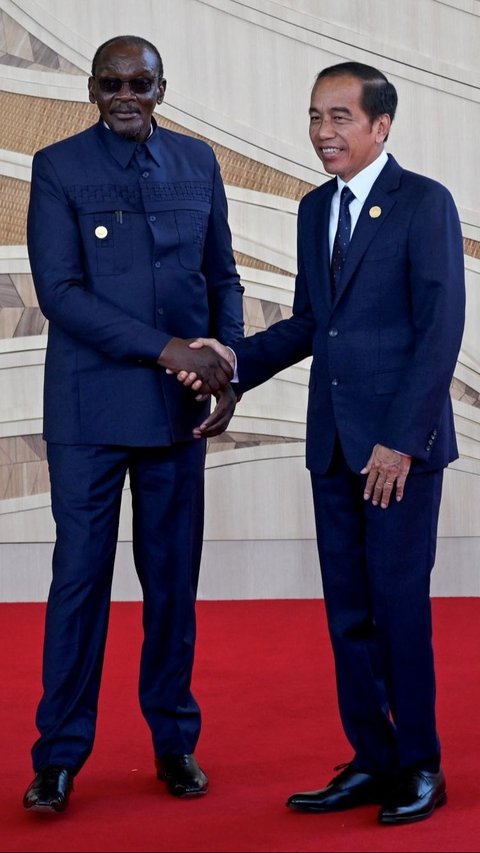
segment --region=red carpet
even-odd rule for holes
[[[322,600],[199,602],[198,611],[199,630],[194,688],[203,709],[204,725],[197,755],[210,777],[211,787],[207,797],[179,802],[167,794],[163,785],[155,779],[149,733],[137,705],[137,678],[141,615],[139,603],[113,604],[95,750],[77,780],[67,814],[47,816],[24,812],[20,801],[31,777],[30,746],[36,734],[33,719],[40,688],[40,669],[44,606],[33,604],[0,604],[0,635],[2,660],[0,814],[0,851],[193,851],[350,851],[480,851],[479,701],[480,598],[434,599],[435,641],[438,678],[438,716],[450,802],[427,821],[402,827],[383,827],[376,823],[377,807],[369,806],[340,814],[308,816],[285,809],[285,798],[295,790],[320,787],[334,775],[333,766],[352,757],[337,718],[331,654],[326,632]]]

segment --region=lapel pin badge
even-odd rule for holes
[[[382,212],[381,208],[379,206],[375,205],[370,208],[369,213],[370,217],[374,219],[380,217],[380,216]]]
[[[98,239],[102,240],[106,238],[108,234],[108,230],[105,226],[101,225],[100,225],[95,228],[95,235]]]

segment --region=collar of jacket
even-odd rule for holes
[[[138,144],[133,140],[123,138],[113,131],[105,126],[103,119],[100,117],[96,126],[103,143],[110,153],[123,168],[127,168],[130,164],[132,158],[136,151]],[[144,144],[147,148],[150,155],[158,166],[161,164],[161,145],[160,140],[161,132],[153,116],[152,121],[153,132]]]

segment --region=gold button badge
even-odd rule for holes
[[[371,218],[376,218],[380,217],[381,213],[382,212],[380,207],[376,205],[370,208],[369,213],[369,214]]]
[[[102,240],[106,238],[108,234],[108,230],[105,226],[101,225],[95,228],[95,235],[97,238]]]

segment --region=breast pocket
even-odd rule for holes
[[[132,265],[133,256],[131,230],[131,214],[121,211],[85,214],[81,219],[82,229],[87,254],[98,275],[106,276],[111,275],[118,275],[129,271]]]
[[[364,260],[367,261],[382,261],[387,259],[396,257],[399,252],[398,242],[388,242],[377,246],[371,246],[369,250],[366,252]]]
[[[199,270],[202,263],[205,239],[208,223],[208,216],[205,212],[198,210],[178,210],[174,212],[178,234],[178,255],[180,264],[185,268],[191,270]]]

